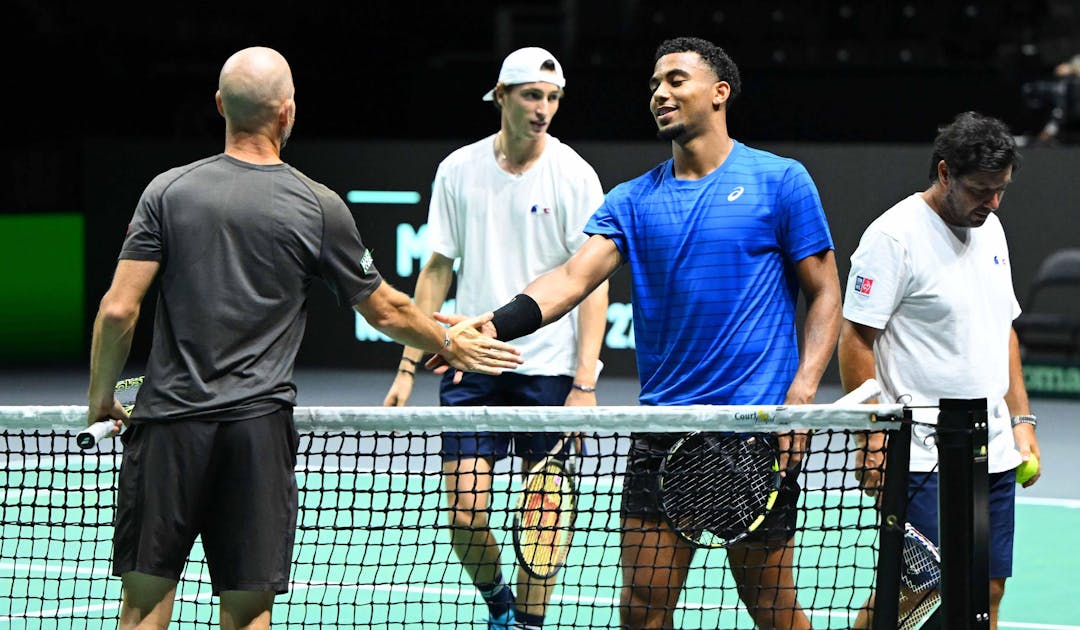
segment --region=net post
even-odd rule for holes
[[[905,421],[898,430],[886,432],[886,470],[880,514],[879,547],[876,581],[877,585],[872,626],[872,630],[894,630],[898,627],[900,578],[906,519],[911,427],[911,409],[904,409]]]
[[[989,565],[988,438],[987,399],[941,399],[939,403],[937,442],[939,457],[939,516],[940,550],[942,558],[941,617],[943,627],[970,628],[976,630],[989,628]]]

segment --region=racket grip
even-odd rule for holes
[[[845,395],[836,402],[836,404],[858,404],[865,403],[866,401],[879,395],[881,391],[880,385],[875,379],[871,378],[866,381],[850,392]]]
[[[107,419],[96,422],[78,433],[76,437],[76,442],[79,447],[85,450],[91,448],[96,445],[98,441],[108,437],[112,437],[120,432],[116,428],[116,420],[112,419]]]

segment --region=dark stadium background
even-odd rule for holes
[[[938,126],[968,108],[1001,117],[1021,136],[1037,132],[1048,113],[1022,96],[1023,84],[1049,77],[1053,65],[1080,51],[1080,6],[1067,1],[1005,2],[795,0],[490,2],[200,2],[140,5],[16,0],[5,5],[6,107],[0,190],[0,364],[84,367],[92,316],[108,282],[129,216],[144,185],[159,171],[222,150],[223,124],[212,104],[219,68],[230,53],[249,45],[271,45],[289,58],[296,79],[299,120],[283,158],[343,194],[352,189],[416,190],[424,196],[419,206],[351,206],[382,272],[397,286],[410,291],[414,277],[396,274],[394,227],[402,222],[423,224],[433,169],[449,150],[495,131],[498,115],[479,96],[493,85],[502,56],[521,45],[543,45],[558,56],[568,75],[566,98],[551,131],[594,163],[606,189],[645,170],[668,155],[647,111],[647,82],[656,45],[669,36],[698,34],[726,47],[742,70],[744,93],[733,103],[729,119],[733,137],[802,160],[818,182],[836,241],[841,274],[865,224],[902,196],[924,187],[928,144]],[[1016,287],[1022,296],[1037,265],[1054,248],[1079,245],[1077,176],[1080,152],[1068,143],[1024,148],[1028,159],[1000,213],[1010,234]],[[398,350],[390,343],[353,343],[353,316],[317,290],[300,364],[307,367],[389,368]],[[633,352],[608,346],[602,355],[612,374],[633,375]],[[131,358],[136,364],[147,354],[152,304],[148,299]],[[613,301],[628,302],[628,278],[618,274]]]

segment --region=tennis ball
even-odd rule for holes
[[[1039,469],[1039,459],[1033,454],[1031,454],[1029,459],[1021,463],[1021,464],[1016,470],[1016,482],[1020,484],[1024,484],[1038,473]]]

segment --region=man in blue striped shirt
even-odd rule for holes
[[[831,237],[817,190],[806,169],[799,162],[748,147],[728,136],[726,113],[740,86],[738,69],[722,49],[699,38],[676,38],[660,45],[650,81],[650,105],[661,139],[671,141],[673,158],[612,190],[584,229],[591,237],[564,265],[536,279],[508,304],[496,310],[493,323],[501,340],[513,339],[561,317],[625,263],[632,270],[634,321],[642,405],[812,404],[821,378],[835,348],[841,319],[839,282]],[[659,463],[674,437],[638,432],[630,454],[622,508],[622,627],[670,628],[694,550],[666,525],[655,500]],[[758,628],[810,628],[796,597],[792,568],[800,469],[806,435],[766,436],[778,447],[784,477],[777,504],[757,531],[728,548],[729,564],[743,602]],[[800,356],[795,307],[801,289],[808,307]]]

